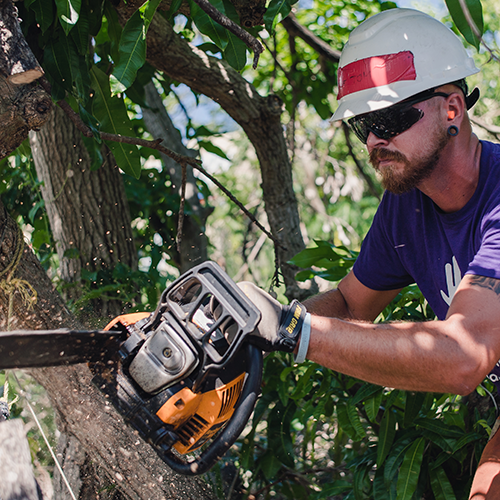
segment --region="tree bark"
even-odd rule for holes
[[[32,375],[45,387],[58,414],[61,432],[74,435],[96,465],[107,473],[109,484],[118,488],[125,499],[213,499],[212,491],[201,478],[187,478],[173,473],[156,454],[149,445],[142,441],[114,410],[99,391],[93,386],[89,369],[84,364],[68,367],[47,368],[32,370]],[[55,290],[51,281],[30,249],[24,245],[21,259],[8,274],[11,283],[16,279],[28,281],[36,294],[36,300],[23,298],[16,288],[11,295],[2,288],[0,292],[0,328],[6,331],[9,320],[11,329],[30,329],[81,328],[74,316],[68,311],[63,300]],[[0,274],[12,264],[12,259],[20,249],[18,225],[9,215],[0,201]],[[9,308],[9,300],[12,296],[12,313]],[[5,282],[5,275],[0,279]]]
[[[50,115],[46,125],[38,132],[30,132],[30,142],[38,179],[43,182],[41,190],[59,258],[61,278],[66,282],[75,284],[74,288],[68,288],[68,298],[79,298],[79,285],[82,268],[88,271],[111,270],[120,262],[133,270],[137,269],[138,258],[132,235],[130,214],[121,175],[113,155],[107,147],[103,147],[103,165],[96,171],[91,171],[91,160],[78,130],[60,108],[56,106]],[[99,299],[92,302],[94,315],[99,318],[111,318],[123,313],[122,301]]]

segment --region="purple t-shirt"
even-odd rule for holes
[[[500,279],[500,145],[483,141],[478,185],[470,201],[460,210],[449,214],[441,211],[430,198],[416,189],[402,195],[396,195],[386,192],[376,214],[372,225],[362,245],[360,254],[353,269],[358,280],[366,286],[375,290],[392,290],[416,283],[439,319],[444,319],[454,294],[464,274],[480,275]],[[500,368],[498,364],[489,376],[491,380],[500,384]]]

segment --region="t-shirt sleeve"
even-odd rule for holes
[[[372,225],[363,242],[360,253],[353,267],[353,271],[357,279],[368,288],[381,291],[400,289],[414,282],[413,278],[407,272],[398,254],[397,246],[391,236],[391,228],[386,225],[394,221],[394,217],[386,217],[384,212],[392,210],[387,205],[385,196],[374,218]]]
[[[500,279],[500,207],[497,207],[484,217],[482,223],[481,240],[479,249],[470,263],[465,274],[471,274],[490,277]]]

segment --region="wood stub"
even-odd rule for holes
[[[52,106],[51,98],[43,89],[33,82],[43,75],[43,71],[27,43],[20,28],[17,9],[10,0],[0,0],[0,159],[4,158],[17,148],[27,137],[30,130],[39,130],[47,119]]]
[[[41,77],[44,73],[34,55],[28,45],[21,31],[16,8],[10,0],[5,0],[0,3],[0,70],[7,79],[10,84],[17,85],[28,84]]]
[[[50,97],[42,88],[35,84],[16,86],[10,85],[2,75],[0,75],[0,159],[4,158],[17,148],[28,136],[30,130],[39,130],[48,119],[52,105],[52,101]]]
[[[0,498],[7,500],[39,500],[39,496],[35,479],[32,468],[30,451],[23,424],[22,419],[16,419],[0,422]]]

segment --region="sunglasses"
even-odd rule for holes
[[[412,106],[416,104],[438,96],[447,97],[451,94],[441,93],[443,92],[425,91],[411,99],[403,101],[386,108],[357,116],[348,120],[348,124],[362,143],[366,144],[370,131],[379,138],[384,139],[388,139],[402,133],[410,128],[424,116],[424,112]]]

